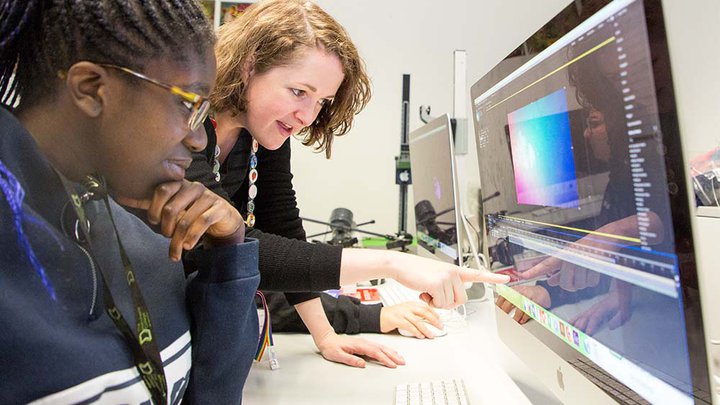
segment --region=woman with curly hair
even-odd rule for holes
[[[215,120],[204,125],[210,139],[205,154],[197,154],[187,176],[229,199],[243,214],[249,229],[247,234],[260,240],[260,269],[264,282],[268,268],[284,268],[283,274],[333,274],[358,271],[396,275],[408,269],[417,270],[418,277],[435,272],[451,272],[453,281],[452,288],[427,300],[432,306],[450,308],[467,300],[462,281],[504,281],[502,276],[485,275],[400,252],[356,249],[307,243],[293,188],[290,164],[290,136],[302,136],[304,145],[313,146],[330,158],[334,137],[346,134],[352,126],[353,119],[369,102],[371,93],[368,75],[356,48],[343,27],[315,3],[299,0],[265,0],[250,6],[239,18],[220,27],[216,49],[218,73],[215,89],[210,97]],[[391,307],[361,305],[347,297],[337,299],[287,285],[289,293],[269,296],[274,330],[309,331],[325,359],[363,368],[366,362],[356,355],[369,355],[390,368],[403,363],[402,358],[392,350],[365,340],[337,335],[337,333],[386,332],[401,328],[420,338],[434,336],[425,322],[442,329],[439,318],[429,305],[409,303]],[[403,282],[419,291],[426,291],[414,279]]]

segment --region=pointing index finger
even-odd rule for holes
[[[487,271],[483,271],[468,269],[463,268],[460,274],[461,280],[464,282],[486,282],[496,284],[504,284],[510,282],[510,276],[501,274],[495,274]]]

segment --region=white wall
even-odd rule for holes
[[[720,80],[717,75],[720,70],[720,54],[717,42],[720,37],[720,3],[716,0],[694,0],[686,4],[665,0],[664,6],[674,82],[680,129],[683,136],[683,152],[687,162],[690,158],[720,145]],[[720,315],[718,317],[720,280],[717,250],[720,237],[720,218],[696,216],[693,226],[703,311],[703,319],[709,357],[708,363],[712,373],[711,382],[714,387],[714,403],[720,403]]]
[[[411,74],[410,111],[410,131],[422,125],[417,111],[420,105],[432,105],[433,116],[452,112],[453,54],[454,49],[465,49],[467,53],[468,112],[469,108],[469,87],[538,28],[567,4],[569,0],[453,0],[443,1],[413,0],[316,0],[320,5],[346,27],[366,62],[373,86],[373,99],[365,110],[357,117],[354,128],[345,136],[336,140],[331,161],[296,142],[293,146],[293,161],[294,183],[302,216],[327,221],[333,208],[344,207],[353,211],[356,223],[374,219],[377,223],[363,228],[380,233],[395,233],[398,228],[399,187],[394,183],[394,156],[398,155],[400,139],[402,74]],[[467,206],[479,184],[474,141],[470,135],[469,154],[459,159],[460,186],[463,193],[463,204]],[[304,222],[308,234],[326,230],[324,226]],[[407,223],[413,229],[414,218],[410,216]],[[414,206],[410,195],[408,207]],[[468,132],[472,136],[472,123]]]
[[[515,47],[567,4],[570,0],[456,0],[438,1],[416,0],[317,0],[322,6],[348,29],[366,62],[373,82],[374,97],[370,104],[357,118],[355,127],[347,136],[336,141],[332,160],[328,161],[296,142],[293,151],[295,183],[302,215],[311,218],[327,220],[332,209],[341,206],[351,209],[357,222],[374,218],[378,223],[365,229],[389,234],[397,230],[398,187],[394,183],[394,156],[399,153],[401,82],[403,73],[411,73],[411,130],[420,126],[417,110],[419,105],[432,105],[435,116],[452,110],[452,51],[465,48],[468,56],[468,87],[473,84]],[[717,40],[720,36],[720,3],[716,0],[693,0],[689,2],[666,0],[664,4],[678,109],[686,159],[720,145],[720,81],[717,77],[720,67]],[[716,255],[719,227],[695,222],[694,226],[698,249],[707,337],[720,341],[717,291],[720,284]],[[459,169],[466,210],[479,183],[474,138],[470,135],[469,154],[459,158]],[[710,345],[716,367],[720,367],[720,345]],[[310,232],[323,231],[324,227],[306,223],[306,229]],[[706,222],[720,219],[700,219]]]

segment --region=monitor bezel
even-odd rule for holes
[[[666,92],[667,109],[660,112],[667,118],[661,129],[663,145],[670,143],[674,146],[668,149],[664,159],[667,178],[675,179],[673,189],[678,191],[669,193],[669,201],[672,208],[672,218],[680,278],[684,281],[682,286],[683,306],[686,330],[695,328],[698,339],[687,339],[688,353],[697,353],[703,355],[689,357],[690,372],[693,379],[693,386],[704,385],[709,391],[711,386],[707,358],[707,350],[701,305],[701,298],[699,289],[695,243],[693,237],[691,218],[692,213],[690,196],[684,191],[688,190],[686,167],[680,140],[681,136],[673,80],[664,14],[661,0],[635,0],[642,1],[646,17],[646,25],[649,40],[654,42],[654,47],[650,47],[652,60],[662,62],[652,64],[653,78],[656,89],[664,88]],[[498,63],[471,87],[471,104],[474,110],[475,99],[513,73],[505,75],[492,75],[498,67]],[[487,240],[487,223],[483,215],[483,254],[486,261],[490,264]],[[575,25],[567,27],[564,36],[592,16],[587,16]],[[647,19],[650,10],[657,19]],[[610,4],[613,0],[603,0],[603,7]],[[551,339],[561,342],[560,338],[552,335]],[[521,65],[518,69],[533,61],[531,59]],[[473,121],[477,128],[476,116],[473,112]],[[660,83],[659,78],[668,78]],[[564,11],[565,7],[551,20]],[[700,311],[699,318],[696,311]],[[702,383],[696,379],[703,379]]]

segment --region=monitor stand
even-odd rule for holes
[[[473,237],[471,230],[475,231],[476,235],[480,235],[479,234],[472,225],[468,217],[465,213],[461,213],[462,223],[463,221],[462,228],[464,229],[470,248],[474,265],[473,267],[469,266],[470,261],[464,259],[463,263],[465,267],[472,268],[482,271],[489,271],[487,268],[483,259],[479,254],[478,248],[475,243],[477,236]],[[487,293],[485,283],[476,283],[472,284],[466,285],[466,290],[469,300],[478,300],[485,299]]]

